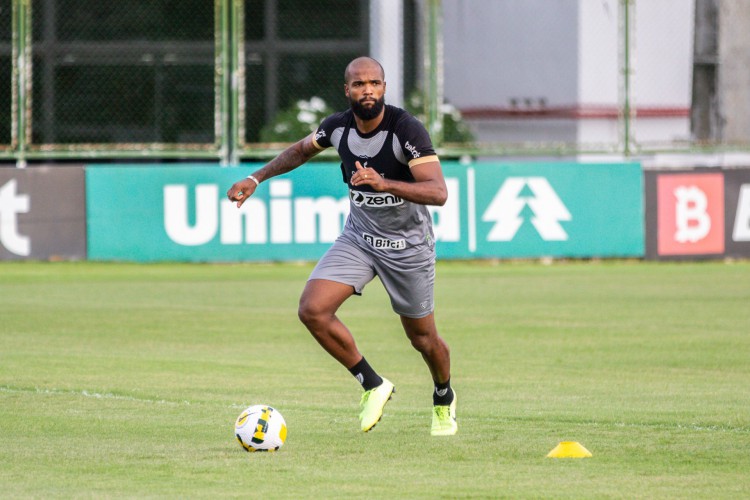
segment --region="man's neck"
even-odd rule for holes
[[[356,125],[359,132],[363,134],[367,134],[375,130],[379,126],[383,119],[385,111],[385,107],[378,116],[370,120],[364,120],[360,118],[355,114],[354,116]]]

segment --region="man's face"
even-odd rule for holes
[[[370,120],[375,118],[382,112],[384,105],[384,97],[386,86],[380,67],[376,64],[367,62],[363,62],[350,69],[349,78],[345,86],[345,94],[349,98],[351,107],[354,113],[360,118],[364,120]]]

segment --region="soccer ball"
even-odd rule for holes
[[[284,418],[278,410],[266,405],[253,405],[244,410],[239,416],[235,424],[235,435],[242,448],[249,452],[264,451],[276,451],[284,444],[287,434],[287,428]]]

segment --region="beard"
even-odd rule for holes
[[[352,110],[356,116],[363,120],[371,120],[375,118],[380,114],[384,107],[384,96],[381,96],[381,98],[376,100],[370,107],[366,107],[358,101],[350,99],[350,105]]]

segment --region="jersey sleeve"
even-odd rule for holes
[[[420,164],[439,160],[427,131],[423,124],[412,115],[407,115],[400,120],[396,128],[396,133],[404,155],[410,168]]]
[[[342,113],[335,113],[330,115],[323,120],[313,135],[313,142],[314,146],[321,150],[327,149],[332,146],[331,139],[332,134],[335,129],[341,126],[342,120]]]

